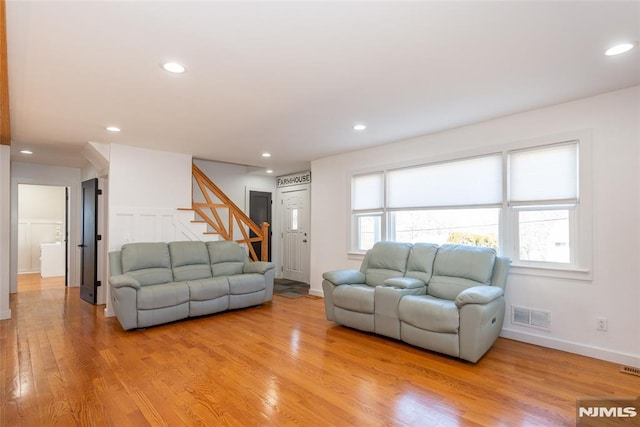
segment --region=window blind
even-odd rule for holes
[[[379,209],[383,209],[384,199],[383,174],[381,173],[357,175],[352,178],[352,209],[356,210]]]
[[[436,207],[453,206],[497,205],[502,203],[502,162],[500,154],[472,158],[456,161],[392,170],[387,173],[387,207],[392,208]]]
[[[572,142],[547,147],[509,152],[509,204],[521,205],[533,202],[570,203],[577,203],[578,197],[578,149],[577,142]]]

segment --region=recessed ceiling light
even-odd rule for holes
[[[111,132],[119,132],[122,130],[118,127],[114,126],[109,126],[105,129]]]
[[[184,73],[186,70],[184,66],[178,63],[172,62],[167,62],[162,65],[162,66],[166,71],[177,74]]]
[[[266,172],[268,174],[272,174],[273,172],[273,170],[269,169],[267,169]]]
[[[610,47],[605,53],[605,55],[610,56],[618,55],[626,52],[634,48],[635,47],[635,43],[623,43]]]
[[[366,129],[366,126],[363,124],[357,124],[353,126],[353,129],[357,131],[362,131]]]
[[[262,157],[268,158],[271,157],[271,154],[267,152],[263,152],[265,153],[262,153]]]
[[[30,150],[28,150],[24,149],[26,150],[22,150],[19,152],[23,154],[30,155],[34,153]]]

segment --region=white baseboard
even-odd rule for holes
[[[614,351],[578,343],[540,336],[524,332],[507,329],[502,329],[501,336],[510,339],[540,346],[568,352],[634,367],[640,367],[640,355],[636,355]]]
[[[309,291],[309,295],[321,297],[324,297],[323,291],[321,290],[310,289]]]
[[[0,320],[10,319],[11,317],[11,310],[9,309],[10,310],[0,311]]]
[[[104,312],[105,317],[115,317],[115,312],[111,309],[109,307],[105,307]]]

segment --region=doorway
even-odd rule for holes
[[[263,222],[267,222],[269,226],[268,246],[267,251],[268,251],[266,260],[271,262],[272,258],[271,254],[272,240],[272,193],[260,191],[249,191],[249,216],[252,221],[259,226],[261,226]],[[251,242],[252,246],[257,256],[258,260],[262,260],[261,242]],[[256,234],[252,231],[250,231],[250,237],[256,237]]]
[[[26,283],[41,278],[56,284],[61,287],[68,286],[68,232],[69,226],[68,187],[60,186],[18,184],[18,237],[17,241],[18,255],[17,271],[20,278],[17,290],[21,291],[20,283]]]
[[[305,188],[296,190],[282,191],[281,211],[282,225],[282,270],[283,278],[309,284],[309,243],[310,239],[309,232],[309,217],[310,213],[309,204],[309,190]]]

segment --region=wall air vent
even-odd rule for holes
[[[543,330],[550,331],[551,319],[550,311],[541,310],[525,307],[511,305],[511,312],[512,313],[511,320],[512,324],[524,326]]]
[[[620,370],[621,372],[630,374],[638,376],[640,376],[640,368],[633,367],[629,366],[622,366]]]

